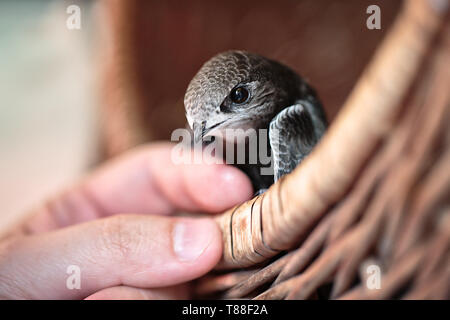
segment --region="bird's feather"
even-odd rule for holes
[[[269,137],[274,165],[274,180],[276,181],[282,176],[292,171],[310,152],[318,139],[316,132],[318,131],[311,115],[306,106],[307,101],[298,101],[298,103],[288,107],[279,112],[270,123],[269,132]]]

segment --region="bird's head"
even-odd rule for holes
[[[207,135],[214,135],[227,129],[267,128],[270,121],[280,110],[292,104],[307,90],[307,86],[296,73],[287,67],[276,62],[255,54],[241,51],[228,51],[217,55],[206,62],[191,81],[186,92],[184,100],[187,120],[194,133],[194,138],[197,142]]]

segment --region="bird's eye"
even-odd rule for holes
[[[249,93],[248,90],[243,87],[240,87],[233,89],[230,94],[230,98],[232,102],[237,104],[241,104],[247,101],[249,97]]]

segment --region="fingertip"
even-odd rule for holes
[[[143,219],[141,224],[148,236],[143,236],[137,249],[133,249],[127,260],[127,264],[120,269],[120,276],[124,285],[149,288],[171,286],[187,282],[202,276],[214,268],[222,257],[222,237],[220,229],[214,220],[210,218],[180,218],[165,218]]]
[[[206,273],[214,267],[219,261],[222,255],[222,234],[216,222],[209,218],[194,219],[179,219],[173,228],[173,251],[179,262],[187,266],[184,270],[186,274],[180,275],[188,280],[196,278]]]
[[[237,168],[232,166],[226,165],[222,165],[217,168],[218,170],[218,176],[217,187],[218,185],[217,199],[218,203],[222,205],[223,210],[228,208],[232,206],[243,202],[250,199],[253,193],[252,185],[247,175]],[[224,193],[226,196],[222,197]]]
[[[193,176],[191,181],[187,183],[187,191],[202,210],[208,212],[220,212],[250,199],[253,193],[251,182],[247,176],[241,171],[235,167],[222,164],[205,166],[200,170],[192,171]]]

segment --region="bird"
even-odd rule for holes
[[[233,164],[243,171],[250,179],[256,194],[261,194],[280,178],[289,173],[308,155],[326,131],[327,119],[321,103],[314,89],[299,75],[286,65],[258,54],[239,50],[232,50],[217,54],[205,62],[189,83],[184,98],[185,113],[189,127],[193,130],[193,140],[204,142],[206,137],[220,138],[223,142],[234,144],[248,143],[248,140],[238,138],[227,142],[225,130],[252,130],[264,132],[258,136],[260,148],[266,146],[269,152],[272,170],[262,172],[262,168],[267,168],[267,164],[263,163],[259,151],[256,162],[249,163],[251,148],[246,149],[245,162]]]

